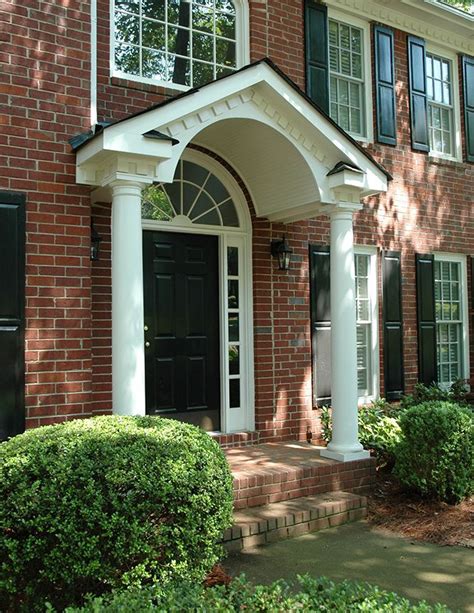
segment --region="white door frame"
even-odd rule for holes
[[[221,433],[229,433],[243,431],[253,431],[255,427],[254,393],[253,310],[252,255],[252,230],[251,219],[246,200],[242,191],[234,177],[218,162],[202,152],[188,149],[183,154],[182,159],[199,164],[217,176],[226,187],[235,205],[240,223],[239,228],[194,224],[187,218],[180,216],[169,222],[142,219],[142,230],[148,230],[218,236],[219,278],[219,307],[220,319],[219,324],[221,396]],[[229,408],[229,376],[228,353],[229,340],[227,286],[227,247],[239,247],[239,306],[240,408]]]

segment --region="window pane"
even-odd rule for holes
[[[332,46],[338,46],[338,24],[335,22],[330,20],[329,23],[329,44]]]
[[[339,43],[341,48],[346,49],[350,49],[350,27],[344,24],[339,24]]]
[[[195,86],[202,85],[211,81],[214,79],[214,69],[213,65],[209,64],[205,64],[195,61],[193,63],[193,85]]]
[[[211,33],[213,32],[213,10],[193,3],[192,13],[192,17],[193,29],[197,30],[204,31]]]
[[[240,373],[240,364],[239,345],[229,345],[229,374],[236,375]]]
[[[170,221],[175,216],[175,212],[168,199],[165,193],[160,186],[153,185],[144,189],[142,193],[142,218],[161,221]]]
[[[231,313],[229,316],[229,341],[239,341],[239,315],[235,313]]]
[[[362,69],[361,56],[359,55],[353,55],[352,66],[352,76],[359,78],[363,77],[362,76]]]
[[[239,281],[234,279],[228,281],[228,309],[235,309],[239,308]]]
[[[345,51],[343,50],[340,55],[341,59],[341,66],[340,70],[342,74],[347,75],[351,75],[351,56],[349,51]]]
[[[170,53],[177,54],[181,56],[189,57],[190,53],[190,31],[187,29],[168,26],[168,50]]]
[[[191,85],[190,64],[189,60],[185,58],[172,55],[169,54],[167,57],[168,71],[168,80],[177,83],[185,85]]]
[[[213,62],[214,60],[214,36],[206,34],[197,32],[193,32],[193,45],[192,49],[193,57],[194,58],[206,61]]]
[[[142,22],[142,45],[149,48],[154,49],[165,50],[165,25],[152,21],[144,19]]]
[[[215,20],[215,35],[235,40],[236,36],[235,29],[235,16],[232,14],[221,14],[217,13]]]
[[[239,223],[237,214],[234,203],[230,200],[219,206],[219,208],[223,221],[223,225],[231,227],[238,227]]]
[[[228,272],[227,270],[229,276],[238,276],[239,272],[238,265],[238,247],[228,247],[227,251],[228,257],[227,261],[228,265]]]
[[[156,19],[164,21],[165,19],[165,0],[142,0],[142,15],[146,17],[150,17]]]
[[[233,42],[221,39],[216,39],[216,63],[236,67],[236,49],[235,42]]]
[[[183,196],[182,209],[181,213],[184,215],[188,215],[189,211],[196,200],[199,194],[199,188],[194,185],[187,183],[183,183],[182,190]]]
[[[360,54],[362,50],[361,35],[361,30],[355,28],[351,28],[351,34],[352,50],[355,52]]]
[[[140,33],[139,28],[139,17],[125,13],[119,12],[115,12],[115,31],[118,40],[131,44],[138,45],[140,41],[139,37]]]
[[[115,65],[116,69],[133,75],[140,75],[140,67],[139,63],[140,59],[139,54],[139,48],[128,45],[121,44],[117,44],[115,48]]]
[[[229,384],[230,408],[236,408],[240,407],[240,379],[230,379]]]
[[[166,57],[163,52],[144,49],[142,52],[142,75],[149,78],[154,78],[162,80],[166,79]]]

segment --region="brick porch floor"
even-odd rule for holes
[[[290,499],[334,491],[342,491],[360,494],[366,493],[375,482],[375,460],[371,459],[341,463],[320,456],[321,447],[302,442],[286,442],[284,443],[268,443],[224,450],[234,477],[234,503],[235,509],[265,505]]]

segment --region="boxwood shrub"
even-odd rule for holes
[[[324,577],[315,579],[308,576],[299,577],[296,584],[288,584],[281,580],[270,585],[252,585],[242,577],[233,580],[228,588],[222,586],[206,589],[197,584],[184,583],[169,585],[165,588],[155,587],[118,593],[111,597],[91,599],[82,609],[67,609],[66,613],[179,613],[186,611],[201,613],[221,612],[272,613],[291,611],[299,611],[306,613],[317,611],[352,612],[360,611],[387,612],[443,613],[450,611],[443,605],[430,605],[425,602],[411,604],[407,599],[368,584],[345,581],[341,583],[335,583]]]
[[[46,600],[59,607],[80,602],[85,593],[99,594],[120,586],[141,585],[157,580],[163,583],[171,579],[183,579],[200,582],[220,556],[220,547],[216,545],[224,529],[232,524],[232,478],[222,451],[209,435],[192,426],[172,420],[150,417],[107,417],[78,420],[28,431],[0,445],[0,601],[6,609],[15,611],[41,609]]]
[[[395,472],[403,484],[425,495],[451,503],[455,503],[470,495],[474,486],[474,421],[472,412],[452,402],[436,401],[428,401],[412,407],[402,412],[400,422],[402,437],[400,444],[396,448],[396,457]]]

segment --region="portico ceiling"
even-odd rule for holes
[[[144,111],[107,126],[94,135],[84,138],[77,146],[77,182],[103,188],[118,180],[134,181],[142,183],[171,182],[178,162],[187,146],[197,143],[217,153],[229,162],[241,176],[252,196],[257,216],[276,221],[288,222],[313,217],[324,212],[327,206],[340,200],[343,186],[345,199],[358,202],[361,197],[385,191],[390,176],[377,162],[315,105],[282,73],[269,60],[262,60],[223,78],[154,106]],[[330,172],[337,166],[341,172]]]

